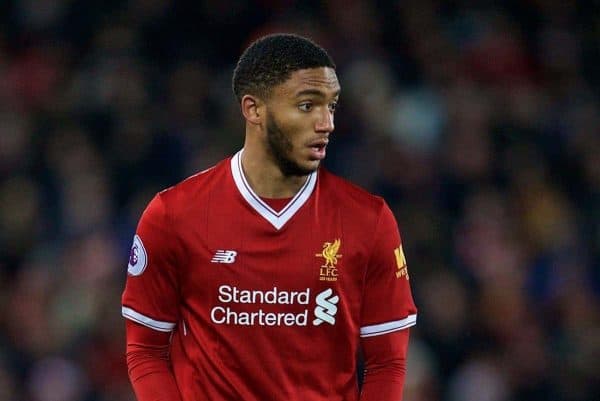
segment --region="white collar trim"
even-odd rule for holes
[[[242,149],[231,158],[231,169],[234,181],[241,195],[255,211],[268,221],[278,230],[285,225],[306,202],[310,197],[316,185],[317,175],[316,171],[310,174],[304,184],[292,199],[288,203],[285,207],[278,212],[273,209],[258,196],[251,188],[243,172],[241,161]]]

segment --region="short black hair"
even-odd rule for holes
[[[249,94],[265,98],[269,96],[270,91],[273,87],[286,81],[294,71],[303,69],[325,67],[335,68],[334,62],[325,50],[310,39],[295,34],[280,33],[264,36],[250,44],[241,56],[233,73],[232,85],[235,96],[239,102],[245,94]]]

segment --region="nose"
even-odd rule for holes
[[[331,133],[334,129],[334,116],[332,112],[327,108],[320,114],[319,119],[315,125],[315,131],[319,133]]]

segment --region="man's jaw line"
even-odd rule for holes
[[[304,184],[310,175],[319,168],[320,161],[316,167],[306,174],[302,174],[293,172],[286,172],[279,162],[276,157],[269,153],[263,155],[262,162],[256,164],[249,161],[244,162],[244,155],[242,155],[242,166],[243,172],[250,184],[250,185],[257,195],[268,198],[288,198],[293,197]]]

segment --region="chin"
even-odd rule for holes
[[[317,170],[319,167],[321,163],[320,159],[319,161],[315,161],[310,163],[307,167],[307,169],[311,171],[311,173]]]
[[[289,162],[282,166],[282,170],[285,175],[290,176],[305,176],[310,174],[316,171],[320,165],[320,161],[309,161],[301,163],[297,162]]]
[[[308,159],[297,163],[300,169],[301,169],[308,172],[307,174],[311,173],[317,170],[321,164],[321,160]]]

